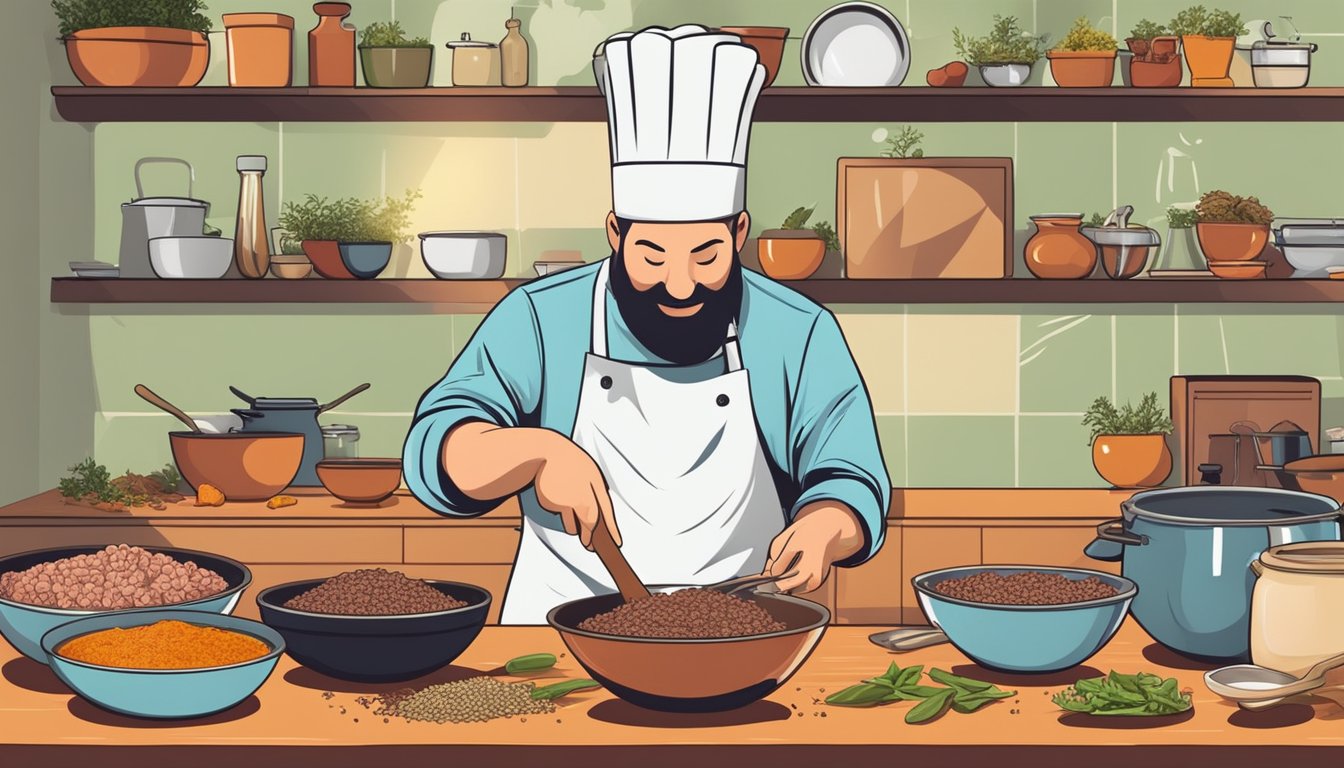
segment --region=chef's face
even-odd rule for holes
[[[681,318],[694,316],[704,308],[707,292],[721,291],[728,282],[738,253],[744,246],[750,223],[749,215],[744,211],[732,222],[716,221],[688,223],[632,223],[625,233],[613,212],[607,219],[608,236],[613,253],[621,259],[630,283],[636,290],[653,296],[660,311],[667,316]]]

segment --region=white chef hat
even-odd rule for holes
[[[605,43],[605,94],[607,103],[612,165],[613,211],[623,219],[651,222],[690,222],[725,218],[746,209],[746,160],[752,112],[767,75],[756,51],[732,34],[713,32],[699,25],[683,25],[670,30],[656,27],[614,36]]]

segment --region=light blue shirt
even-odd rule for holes
[[[824,499],[843,503],[859,515],[866,538],[862,551],[839,565],[854,566],[871,557],[881,546],[891,491],[867,391],[833,314],[815,302],[753,271],[743,269],[743,299],[737,326],[743,365],[748,372],[756,422],[784,509],[791,520],[802,507]],[[476,419],[505,427],[540,427],[571,435],[576,415],[585,354],[590,351],[592,303],[600,262],[532,281],[510,292],[489,314],[442,379],[421,397],[404,449],[404,471],[408,487],[419,500],[442,515],[465,518],[485,514],[505,500],[472,500],[455,486],[441,466],[442,446],[452,427]],[[667,365],[641,345],[625,326],[611,293],[607,291],[608,357],[625,362]],[[559,517],[541,508],[530,486],[519,494],[521,509],[531,520],[557,531],[563,527]],[[698,381],[724,374],[726,364],[720,354],[704,363],[676,371],[676,376]]]

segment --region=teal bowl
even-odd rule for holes
[[[338,244],[339,255],[346,269],[357,279],[372,279],[377,277],[389,264],[394,244],[389,242],[343,243]]]
[[[1050,673],[1069,669],[1089,659],[1111,639],[1122,623],[1138,588],[1127,578],[1085,569],[1007,565],[957,567],[920,574],[912,580],[922,609],[932,625],[941,629],[955,647],[982,667],[1010,673]],[[1057,573],[1074,580],[1095,577],[1119,590],[1116,595],[1103,599],[1058,605],[1030,606],[977,603],[945,596],[936,592],[933,587],[945,580],[963,578],[985,571],[1005,576],[1026,572]]]
[[[0,599],[0,634],[22,654],[43,664],[48,662],[40,644],[43,636],[56,627],[89,616],[110,615],[115,612],[49,608]],[[148,552],[165,554],[180,562],[190,562],[216,572],[225,580],[227,588],[219,594],[188,602],[137,609],[125,609],[114,613],[124,613],[163,610],[188,610],[227,614],[233,611],[242,593],[250,586],[252,579],[251,571],[240,562],[217,555],[167,547],[146,546]],[[28,551],[0,558],[0,573],[25,570],[36,565],[78,555],[93,553],[105,548],[100,546],[79,546]]]
[[[232,616],[196,611],[134,611],[97,615],[64,624],[42,636],[42,647],[55,674],[79,696],[104,709],[120,714],[143,718],[166,719],[196,718],[228,710],[251,696],[269,678],[286,646],[278,633],[261,623]],[[175,620],[202,626],[216,627],[253,636],[270,646],[270,652],[259,659],[222,667],[174,670],[140,670],[109,667],[71,660],[60,655],[56,649],[71,638],[107,629],[137,627],[165,620]]]

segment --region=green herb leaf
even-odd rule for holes
[[[929,677],[935,681],[952,687],[974,692],[983,691],[993,688],[992,684],[956,675],[940,669],[936,668],[929,671]]]
[[[923,665],[914,665],[901,671],[899,675],[894,682],[899,687],[905,687],[917,684],[923,675],[924,669]]]
[[[828,705],[858,707],[871,706],[886,701],[893,691],[891,687],[869,683],[860,683],[828,696],[825,701]]]
[[[956,690],[948,688],[926,699],[909,710],[905,716],[905,723],[910,724],[917,724],[929,722],[936,719],[946,712],[952,702]]]
[[[576,691],[601,687],[599,683],[590,679],[568,680],[533,689],[530,696],[535,700],[553,700]]]
[[[1066,711],[1100,715],[1131,716],[1156,716],[1174,714],[1188,710],[1193,705],[1190,691],[1180,690],[1178,681],[1174,678],[1165,679],[1149,673],[1123,674],[1113,671],[1106,676],[1081,680],[1051,698],[1055,705]]]
[[[814,208],[799,207],[786,217],[781,228],[785,230],[800,230],[805,227],[813,212]]]
[[[505,666],[506,671],[511,675],[520,675],[549,669],[556,664],[557,658],[551,653],[540,653],[521,656],[508,661]]]

